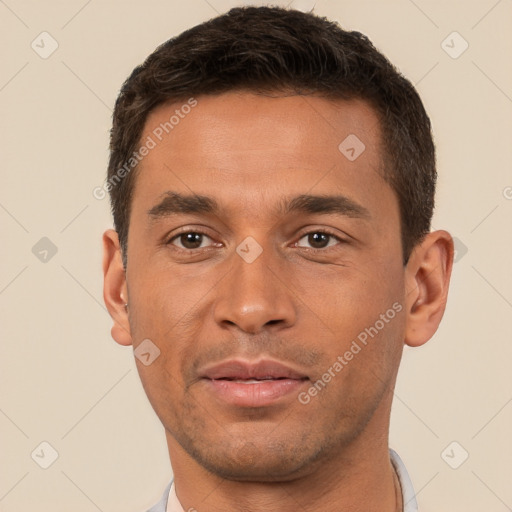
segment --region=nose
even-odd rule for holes
[[[289,327],[295,323],[297,314],[293,291],[287,281],[281,265],[277,257],[271,258],[269,254],[271,250],[264,250],[256,260],[249,263],[234,252],[231,269],[216,287],[217,297],[214,307],[214,316],[216,323],[222,327],[235,327],[247,333],[256,334],[268,328],[278,329]]]

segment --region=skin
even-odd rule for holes
[[[162,352],[149,367],[136,361],[144,388],[165,429],[178,498],[185,510],[212,511],[395,511],[397,506],[393,473],[388,454],[389,419],[394,386],[404,344],[420,346],[434,335],[445,309],[453,256],[453,242],[447,231],[434,231],[415,247],[407,265],[403,265],[398,201],[392,188],[382,177],[381,135],[375,111],[363,101],[331,101],[321,98],[233,92],[197,98],[198,104],[140,163],[134,191],[128,238],[127,267],[124,271],[116,231],[104,233],[104,299],[114,321],[112,336],[119,344],[136,346],[149,338]],[[323,389],[304,406],[294,394],[267,407],[240,408],[215,399],[199,375],[205,364],[236,357],[251,361],[267,356],[308,375],[299,391],[307,391],[347,350],[359,334],[378,320],[396,302],[402,308]],[[345,196],[364,210],[365,214],[278,212],[278,204],[300,194]],[[147,212],[159,204],[167,191],[213,197],[221,208],[217,212],[150,216]],[[348,134],[356,134],[367,149],[352,163],[337,148]],[[160,105],[148,118],[142,141],[182,104]],[[235,250],[248,235],[264,249],[255,261],[247,264]],[[205,233],[194,246],[178,235],[183,231]],[[308,235],[326,231],[331,235],[317,241]]]

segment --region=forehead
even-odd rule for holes
[[[382,177],[381,137],[378,118],[374,110],[363,100],[333,100],[312,96],[290,96],[264,95],[247,92],[232,92],[214,96],[200,96],[194,99],[159,106],[148,117],[140,142],[151,147],[138,166],[134,197],[147,205],[168,190],[177,190],[189,193],[222,196],[225,206],[241,204],[256,214],[270,197],[305,193],[312,191],[320,193],[340,192],[362,202],[372,202],[372,196],[382,196],[382,187],[387,188],[386,194],[393,193]]]

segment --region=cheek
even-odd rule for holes
[[[378,328],[384,322],[394,320],[399,309],[403,309],[403,268],[391,263],[386,265],[370,265],[366,266],[353,264],[344,268],[332,267],[313,273],[309,270],[297,272],[295,276],[295,287],[297,296],[301,298],[305,306],[305,313],[310,325],[316,322],[320,328],[343,345],[346,341],[357,337],[359,333],[373,326],[378,322]]]
[[[191,275],[183,276],[169,268],[159,268],[148,264],[146,268],[137,273],[130,282],[129,293],[131,305],[130,326],[135,347],[147,338],[158,347],[159,356],[150,366],[146,367],[138,362],[139,373],[147,394],[153,404],[164,403],[166,396],[173,396],[176,400],[186,392],[186,388],[190,383],[186,380],[185,371],[201,349],[202,343],[207,337],[205,333],[208,329],[206,317],[211,309],[211,293],[218,278],[218,272],[212,272],[211,279],[204,275],[200,277]]]
[[[379,266],[357,267],[334,272],[331,276],[324,276],[320,279],[305,276],[303,282],[305,291],[308,287],[312,291],[304,295],[306,302],[315,315],[309,315],[308,326],[311,333],[315,332],[315,325],[326,335],[314,338],[319,349],[325,354],[329,364],[320,370],[335,375],[333,390],[338,389],[342,395],[346,394],[356,400],[371,400],[375,395],[380,394],[388,387],[400,360],[402,350],[405,325],[403,286],[403,269],[397,264]],[[322,380],[329,379],[329,375],[324,373],[316,376]]]
[[[161,262],[154,264],[149,259],[146,265],[135,273],[129,281],[128,291],[130,298],[133,326],[138,336],[161,338],[163,341],[168,337],[177,339],[178,343],[183,330],[190,328],[190,321],[203,306],[216,282],[219,278],[219,272],[213,269],[209,274],[196,272],[191,272],[190,268],[180,274],[180,269]]]
[[[185,414],[187,407],[186,394],[184,391],[184,386],[179,373],[168,367],[168,358],[162,354],[152,365],[147,367],[138,363],[137,366],[142,385],[150,403],[161,422],[167,427],[173,429],[184,421],[180,418]]]

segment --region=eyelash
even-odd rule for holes
[[[339,244],[346,243],[346,241],[328,230],[324,229],[319,229],[302,233],[295,244],[305,237],[312,234],[323,234],[335,239]],[[184,235],[191,234],[199,234],[211,239],[213,238],[203,231],[197,229],[195,230],[186,230],[172,236],[166,243],[166,245],[173,245],[172,242]],[[334,246],[328,246],[324,248],[302,247],[299,248],[312,252],[325,252]],[[206,249],[211,249],[211,246],[202,248],[190,249],[174,246],[177,249],[192,254],[198,251],[203,251]]]

